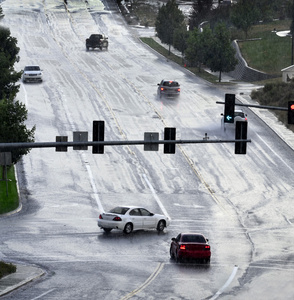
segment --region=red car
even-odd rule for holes
[[[175,259],[177,263],[178,262],[185,259],[200,259],[207,263],[211,262],[210,261],[211,253],[211,249],[207,239],[201,234],[197,233],[180,233],[176,238],[172,238],[170,249],[170,253],[171,259]]]

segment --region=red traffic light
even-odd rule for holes
[[[294,124],[294,101],[288,101],[288,124]]]

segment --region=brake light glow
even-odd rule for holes
[[[178,88],[177,91],[180,92],[180,88]]]
[[[162,86],[160,90],[163,91],[165,90]]]
[[[185,250],[186,249],[186,245],[180,245],[180,250]]]
[[[99,218],[99,219],[103,219],[102,215],[100,213]]]
[[[205,248],[205,250],[210,250],[210,246],[208,245],[206,245]]]
[[[123,220],[119,217],[117,216],[113,218],[113,221],[121,221]]]

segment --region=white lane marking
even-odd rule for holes
[[[231,283],[235,276],[237,272],[238,268],[238,266],[235,266],[230,276],[226,282],[220,290],[211,298],[209,299],[213,300],[218,298],[229,285]]]
[[[164,215],[168,217],[171,221],[171,219],[167,211],[161,202],[154,189],[147,177],[146,174],[143,174],[143,177],[150,189],[154,197],[161,209]]]
[[[28,107],[28,101],[27,92],[25,88],[24,84],[21,84],[22,87],[24,91],[25,105],[27,109]]]
[[[146,288],[159,274],[163,268],[164,267],[164,263],[159,263],[158,267],[156,269],[144,283],[138,288],[134,290],[130,293],[121,299],[121,300],[125,300],[129,299],[139,292]]]
[[[268,148],[272,153],[274,153],[275,156],[279,158],[284,165],[292,172],[294,173],[294,171],[280,156],[274,151],[272,149],[265,141],[262,137],[257,134],[257,136]]]
[[[89,165],[90,164],[86,164],[86,167],[90,181],[92,187],[93,193],[95,199],[100,212],[104,212],[104,210],[100,199],[99,196],[97,188],[95,184],[93,174],[91,169]],[[84,153],[82,153],[82,156],[85,162],[85,158],[86,158]]]
[[[54,290],[56,289],[54,288],[36,297],[31,299],[32,300],[34,300],[39,299],[48,294]]]

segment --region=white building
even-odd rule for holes
[[[282,74],[282,78],[283,82],[289,82],[293,77],[294,79],[294,65],[292,65],[288,67],[281,70]]]

